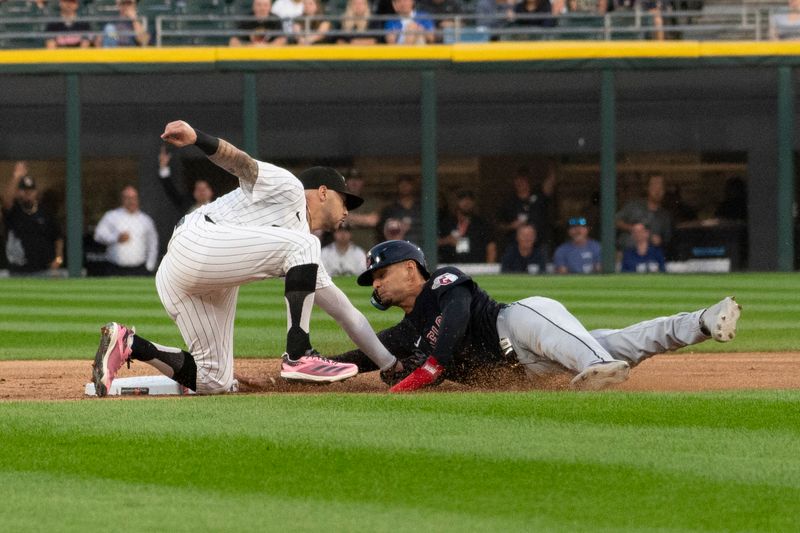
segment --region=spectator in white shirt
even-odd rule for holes
[[[351,242],[352,235],[349,226],[342,224],[334,233],[334,241],[321,249],[321,262],[330,275],[334,276],[343,275],[353,275],[360,274],[365,269],[366,261],[366,253],[362,248]]]
[[[121,207],[106,212],[95,229],[94,240],[107,246],[107,258],[112,267],[110,272],[114,275],[150,275],[155,271],[158,254],[158,236],[152,218],[139,209],[139,197],[137,189],[132,186],[127,186],[121,192]]]
[[[272,5],[271,13],[277,16],[282,20],[284,32],[291,35],[293,31],[293,21],[303,15],[304,8],[304,4],[303,0],[276,0]]]

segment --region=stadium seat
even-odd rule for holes
[[[34,2],[30,2],[25,0],[7,0],[0,2],[0,16],[4,17],[20,17],[35,16],[41,13],[40,12]]]
[[[171,25],[172,29],[186,32],[187,36],[177,36],[169,38],[170,42],[164,44],[193,45],[204,45],[213,46],[228,44],[228,35],[208,35],[208,31],[222,30],[226,29],[225,21],[220,18],[225,16],[226,2],[222,0],[199,0],[189,1],[177,0],[174,7],[178,17]]]
[[[456,36],[455,28],[445,28],[443,31],[443,40],[444,44],[450,44],[458,42],[470,42],[475,43],[488,42],[489,38],[489,31],[484,28],[465,27],[459,30],[457,39]]]
[[[563,16],[558,19],[559,39],[564,40],[603,40],[604,22],[602,16],[587,14],[584,17],[577,14],[572,16]],[[566,30],[575,28],[577,30],[585,30],[572,32]],[[595,30],[593,31],[584,31],[586,30]]]
[[[173,0],[140,0],[138,3],[138,9],[140,13],[149,17],[152,18],[159,15],[174,13],[175,7]]]
[[[176,0],[175,5],[175,12],[180,14],[193,15],[224,15],[227,3],[223,0]]]
[[[98,16],[113,16],[118,15],[119,11],[114,0],[94,0],[85,6],[87,15]]]

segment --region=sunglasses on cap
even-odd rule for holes
[[[585,226],[587,225],[587,221],[585,217],[573,217],[568,220],[568,225],[571,226]]]

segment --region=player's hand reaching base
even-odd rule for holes
[[[194,129],[189,124],[181,120],[168,123],[165,128],[164,133],[160,136],[163,140],[177,147],[182,147],[194,144],[197,140],[197,135]]]
[[[415,370],[407,377],[391,388],[390,392],[396,393],[411,392],[426,387],[435,385],[440,382],[445,369],[432,355],[426,360],[424,364]]]

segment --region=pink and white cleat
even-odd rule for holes
[[[102,397],[106,396],[117,373],[125,363],[129,361],[135,328],[129,328],[115,322],[110,322],[101,328],[101,335],[100,344],[96,353],[92,373],[97,396]]]
[[[289,358],[288,354],[283,354],[280,376],[285,379],[295,381],[305,381],[319,383],[330,383],[344,380],[354,376],[359,372],[355,364],[336,362],[321,356],[315,350],[310,350],[296,361]]]

